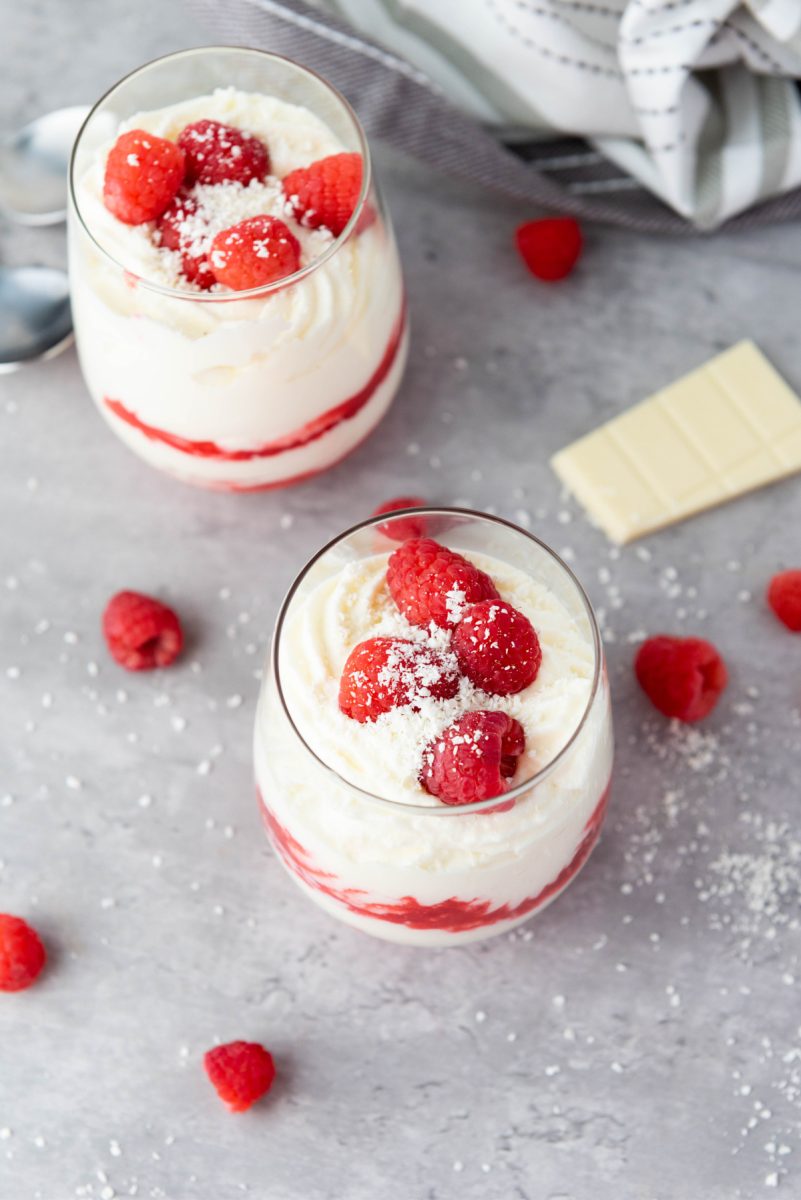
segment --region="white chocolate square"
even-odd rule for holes
[[[668,387],[560,451],[551,461],[555,472],[613,541],[624,543],[754,489],[801,470],[801,402],[752,342],[744,340]]]

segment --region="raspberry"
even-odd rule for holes
[[[339,707],[344,714],[361,723],[369,722],[397,707],[412,705],[422,698],[449,699],[456,695],[459,685],[459,674],[454,656],[408,640],[383,637],[366,639],[355,647],[347,659],[340,682]]]
[[[159,237],[159,244],[163,247],[170,250],[178,250],[182,249],[186,239],[184,224],[197,213],[198,206],[196,198],[182,188],[157,220],[156,227]]]
[[[275,1068],[272,1056],[261,1044],[242,1041],[235,1041],[214,1048],[204,1054],[204,1065],[207,1075],[222,1101],[234,1112],[245,1111],[270,1090],[275,1077]]]
[[[517,228],[515,238],[518,250],[530,272],[542,281],[551,282],[561,280],[572,272],[580,256],[582,248],[582,235],[580,227],[572,217],[537,219],[524,223]]]
[[[356,153],[340,153],[319,160],[306,167],[297,169],[286,176],[282,184],[284,194],[295,216],[304,225],[311,228],[326,227],[335,237],[341,234],[355,209],[361,189],[363,168],[361,156]]]
[[[768,603],[779,620],[789,629],[794,632],[801,632],[801,569],[792,569],[776,574],[771,580],[768,588],[767,597]]]
[[[637,680],[654,706],[666,716],[688,722],[695,722],[707,716],[714,708],[728,681],[726,666],[716,648],[710,643],[701,639],[658,636],[644,642],[637,653],[634,666]]]
[[[300,260],[300,244],[281,219],[259,214],[221,232],[213,240],[210,256],[211,268],[217,281],[235,290],[246,290],[263,286],[292,274],[298,269]]]
[[[543,658],[537,634],[527,617],[505,601],[492,599],[475,604],[466,610],[453,635],[453,647],[461,670],[473,684],[491,694],[508,695],[522,691],[536,679]]]
[[[187,224],[197,214],[198,206],[196,199],[185,190],[181,190],[158,220],[157,227],[160,245],[167,249],[180,252],[181,258],[181,268],[184,276],[203,290],[209,290],[216,282],[207,254],[193,245],[192,239],[189,234]]]
[[[443,629],[456,624],[466,606],[487,599],[500,598],[492,579],[459,554],[428,538],[414,538],[407,541],[392,554],[388,562],[387,581],[390,592],[397,606],[412,624],[426,626],[432,621]]]
[[[22,919],[8,914],[0,914],[0,991],[11,992],[26,989],[36,980],[45,965],[46,952],[36,931]]]
[[[106,164],[103,193],[105,205],[113,215],[126,224],[137,225],[158,218],[167,208],[180,188],[184,175],[185,157],[183,151],[172,142],[140,129],[121,134],[109,153]]]
[[[107,605],[103,615],[103,631],[110,652],[115,661],[127,669],[133,671],[169,666],[177,657],[181,650],[183,641],[182,629],[177,615],[168,607],[154,598],[132,591],[122,591],[113,596]]]
[[[473,711],[465,714],[447,728],[427,746],[424,752],[420,781],[425,790],[439,798],[443,803],[453,805],[469,804],[503,794],[508,788],[508,781],[515,772],[518,758],[525,751],[525,735],[520,723],[500,711]]]
[[[181,255],[181,271],[187,279],[203,290],[208,290],[215,285],[217,281],[208,255],[202,252],[195,254],[187,248]]]
[[[258,138],[241,130],[213,120],[200,120],[185,127],[176,142],[186,154],[186,178],[188,183],[218,184],[232,182],[246,185],[253,180],[263,181],[269,172],[270,162],[268,150]]]
[[[422,516],[409,516],[380,524],[377,529],[385,536],[396,541],[405,541],[411,538],[420,538],[424,536],[426,531],[426,519]],[[394,498],[383,503],[372,513],[374,517],[406,508],[425,507],[427,502],[422,498],[414,496],[403,496]]]

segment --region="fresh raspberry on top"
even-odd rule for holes
[[[156,227],[159,245],[167,249],[175,251],[183,249],[187,240],[187,223],[196,217],[198,208],[197,200],[193,195],[182,188],[157,220]]]
[[[11,992],[26,989],[36,980],[45,965],[46,953],[38,934],[28,923],[16,916],[0,913],[0,991]]]
[[[518,759],[525,749],[525,736],[521,723],[501,712],[489,711],[474,711],[465,714],[447,728],[424,749],[420,781],[425,790],[436,796],[445,804],[456,805],[473,803],[503,794],[509,787],[508,781],[515,773]]]
[[[296,218],[304,225],[311,228],[325,227],[337,237],[344,230],[357,204],[362,184],[363,165],[360,154],[346,152],[327,157],[289,173],[282,182],[283,192]]]
[[[117,663],[129,670],[136,671],[168,666],[176,659],[182,648],[183,638],[180,622],[174,611],[156,599],[133,591],[122,591],[113,596],[107,605],[103,615],[103,631],[110,653]]]
[[[462,556],[429,538],[414,538],[407,541],[392,554],[388,562],[387,581],[390,592],[398,608],[412,624],[427,626],[431,621],[444,629],[457,624],[467,606],[486,599],[500,598],[491,578]]]
[[[121,134],[110,151],[106,163],[103,193],[104,203],[113,215],[126,224],[137,225],[157,218],[166,210],[178,191],[184,178],[185,156],[180,147],[165,139],[138,129]]]
[[[515,237],[517,248],[530,272],[542,281],[551,282],[559,281],[571,273],[580,256],[583,242],[581,228],[572,217],[535,219],[522,224],[516,230]]]
[[[424,516],[411,515],[382,523],[378,526],[378,530],[388,538],[398,541],[405,541],[411,538],[419,538],[424,536],[426,532],[426,520]],[[400,496],[387,501],[377,507],[372,515],[375,517],[407,508],[415,508],[426,507],[427,502],[423,498],[415,496]]]
[[[241,1112],[246,1110],[271,1089],[276,1073],[272,1056],[262,1045],[239,1040],[216,1047],[204,1054],[204,1068],[219,1097],[232,1112]]]
[[[459,685],[459,672],[454,656],[408,640],[385,637],[374,637],[361,642],[350,654],[343,669],[339,693],[339,707],[344,714],[361,723],[370,722],[394,708],[409,705],[424,699],[449,699],[456,695]]]
[[[644,642],[637,653],[634,666],[637,680],[654,706],[666,716],[686,722],[696,722],[707,716],[714,708],[728,681],[728,673],[724,662],[714,645],[702,639],[655,636]]]
[[[204,119],[186,126],[176,141],[186,155],[186,179],[188,183],[218,184],[232,182],[246,185],[253,180],[263,181],[270,171],[270,160],[267,148],[258,138],[239,129],[213,120]]]
[[[211,268],[217,281],[235,290],[245,290],[265,286],[292,274],[299,269],[300,261],[300,244],[283,221],[272,216],[258,215],[220,232],[213,240],[210,256]]]
[[[212,270],[208,254],[193,234],[199,223],[197,219],[198,205],[196,198],[182,188],[157,222],[157,231],[160,245],[166,249],[180,252],[181,270],[185,277],[203,290],[208,290],[217,282]]]
[[[520,692],[536,680],[542,659],[542,653],[537,633],[528,618],[506,601],[493,599],[480,602],[467,608],[454,633],[452,645],[462,672],[478,687],[491,694],[506,695]]]
[[[787,628],[794,632],[801,632],[801,569],[790,569],[775,575],[770,582],[767,594],[768,603],[776,616]]]
[[[196,251],[188,248],[181,253],[181,271],[187,279],[203,290],[209,290],[217,283],[217,279],[212,268],[209,255],[201,250]]]

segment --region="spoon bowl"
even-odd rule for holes
[[[54,111],[35,120],[0,142],[0,208],[6,216],[22,224],[37,226],[56,224],[65,220],[67,204],[67,178],[69,159],[76,136],[89,111],[87,106],[75,106]]]
[[[72,321],[70,308],[68,279],[66,273],[56,269],[39,266],[0,267],[0,374],[10,372],[35,361],[53,357],[68,347],[72,341]]]

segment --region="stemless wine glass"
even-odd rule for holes
[[[69,242],[73,314],[79,356],[87,386],[102,415],[121,439],[146,461],[188,483],[229,490],[252,490],[287,485],[329,468],[356,447],[375,428],[397,392],[405,363],[407,339],[402,277],[390,221],[373,175],[367,142],[357,118],[343,97],[316,74],[280,56],[244,48],[210,47],[176,53],[147,64],[120,81],[93,107],[76,141],[70,172]],[[147,277],[148,253],[155,253],[142,228],[122,225],[102,205],[104,159],[120,129],[163,119],[171,105],[180,120],[172,136],[186,124],[215,114],[193,102],[234,85],[238,92],[297,105],[325,125],[339,151],[359,153],[363,161],[362,191],[347,227],[317,257],[290,276],[263,287],[237,292],[180,290]],[[284,157],[294,135],[302,150],[307,130],[294,133],[289,118],[276,151]]]
[[[453,945],[505,932],[545,906],[567,886],[586,861],[598,837],[608,802],[613,755],[610,697],[599,630],[589,600],[572,571],[540,539],[498,518],[461,509],[403,510],[423,519],[427,532],[442,544],[467,555],[490,556],[543,584],[564,609],[563,618],[586,651],[587,685],[568,728],[559,729],[556,755],[498,799],[449,807],[418,789],[411,802],[363,790],[325,760],[327,712],[320,710],[310,682],[294,677],[299,638],[314,640],[310,655],[320,672],[335,659],[336,619],[318,599],[326,594],[326,582],[363,560],[389,554],[395,546],[385,534],[386,516],[361,523],[326,545],[302,570],[280,609],[255,723],[255,772],[263,818],[276,853],[302,890],[329,913],[364,931],[389,940],[422,945]],[[356,612],[373,603],[372,594],[353,599]]]

